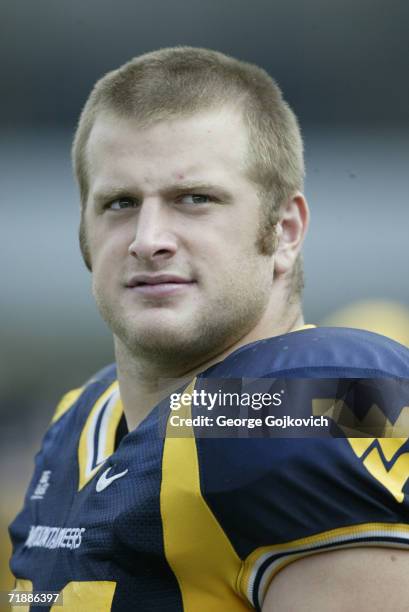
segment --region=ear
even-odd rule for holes
[[[274,269],[277,276],[285,273],[291,270],[301,249],[308,226],[309,222],[309,209],[305,198],[302,193],[296,192],[293,197],[283,204],[280,210],[279,219],[276,228],[276,234],[278,242],[274,260]]]

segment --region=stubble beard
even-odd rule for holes
[[[230,280],[223,286],[223,292],[202,307],[198,306],[185,320],[172,318],[164,316],[163,321],[158,317],[154,323],[143,326],[137,321],[137,315],[132,316],[122,310],[95,287],[94,294],[100,314],[119,342],[131,358],[149,363],[156,368],[169,371],[169,375],[177,374],[184,369],[193,369],[215,357],[237,342],[253,328],[264,313],[268,299],[268,287],[253,282],[250,287]]]
[[[247,279],[252,279],[251,286],[238,283],[227,273],[224,285],[218,296],[203,308],[196,311],[195,316],[185,323],[181,322],[172,328],[166,325],[142,328],[132,317],[125,313],[93,283],[93,291],[98,309],[103,319],[113,333],[117,343],[121,343],[130,357],[154,364],[160,369],[174,367],[175,373],[184,368],[192,368],[213,358],[227,349],[250,331],[257,323],[265,311],[272,286],[273,276],[272,269],[270,276],[260,274],[260,256],[269,258],[274,254],[276,247],[274,225],[262,213],[252,253],[246,255],[253,258],[253,274],[246,275]],[[82,216],[80,230],[80,241],[81,251],[86,265],[92,273],[90,252],[84,218]]]

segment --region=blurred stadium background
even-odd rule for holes
[[[2,424],[0,446],[1,483],[0,506],[0,591],[12,586],[6,563],[10,550],[5,528],[18,509],[32,469],[32,460],[59,396],[113,359],[110,335],[99,318],[89,291],[90,278],[82,263],[77,245],[78,199],[70,168],[70,145],[75,123],[89,90],[97,78],[137,54],[160,47],[183,44],[214,48],[265,67],[278,81],[301,122],[306,144],[307,177],[306,191],[312,212],[312,223],[305,249],[306,288],[304,301],[307,322],[361,327],[376,330],[409,345],[408,207],[409,129],[408,40],[409,4],[403,0],[360,0],[316,0],[291,2],[259,0],[250,3],[243,0],[120,0],[59,1],[37,0],[34,4],[18,0],[3,2],[0,9],[2,28],[0,43],[3,71],[0,103],[2,191],[0,235],[3,255],[0,396]]]

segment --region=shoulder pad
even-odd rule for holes
[[[57,405],[50,424],[54,424],[58,420],[74,405],[83,393],[92,385],[96,383],[105,384],[111,384],[116,378],[116,364],[112,364],[105,367],[92,376],[85,384],[78,388],[71,390],[62,396],[62,397]]]
[[[262,340],[244,346],[233,352],[223,361],[211,367],[199,376],[204,378],[257,377],[281,376],[305,378],[357,378],[395,377],[409,378],[409,349],[402,345],[384,336],[358,329],[325,327],[301,330]]]

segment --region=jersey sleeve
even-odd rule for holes
[[[409,512],[407,480],[409,476],[409,444],[407,438],[381,439],[371,438],[320,439],[197,440],[202,473],[201,479],[203,495],[236,552],[243,561],[239,579],[239,590],[252,606],[259,610],[268,586],[276,574],[289,563],[306,556],[345,547],[368,546],[407,547],[409,543]]]

